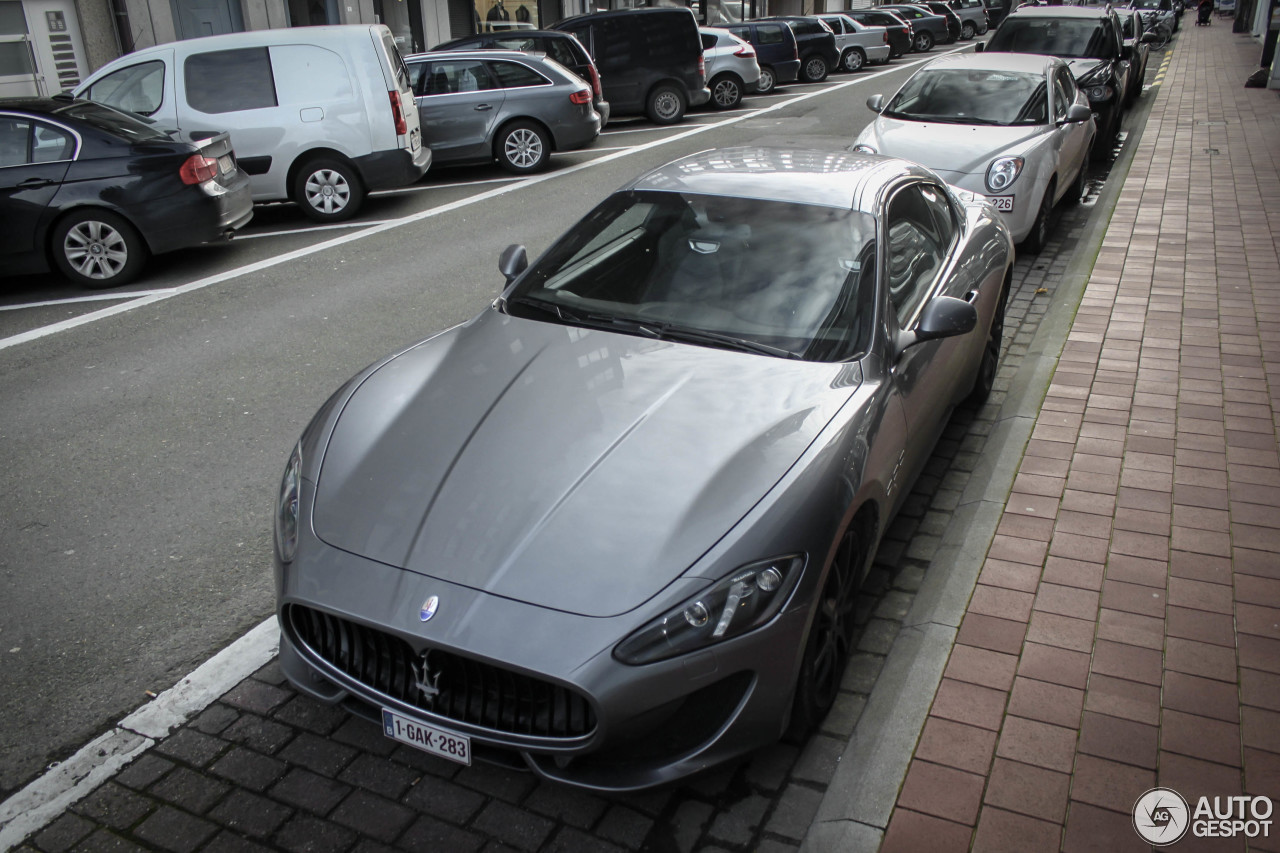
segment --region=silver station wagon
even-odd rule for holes
[[[592,86],[546,54],[488,50],[450,51],[410,55],[406,58],[425,139],[437,164],[496,162],[513,173],[530,173],[546,168],[552,152],[578,149],[591,143],[598,136],[603,122],[593,105]]]

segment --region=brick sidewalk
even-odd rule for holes
[[[1192,12],[1176,42],[1147,125],[893,813],[881,852],[1150,850],[1133,828],[1130,811],[1140,794],[1157,785],[1176,789],[1195,807],[1196,798],[1248,794],[1280,799],[1280,475],[1276,428],[1280,415],[1280,299],[1280,102],[1275,91],[1242,88],[1259,59],[1260,45],[1223,22],[1194,28]],[[1197,838],[1188,832],[1176,850],[1246,850],[1245,839]],[[1280,851],[1280,810],[1266,839],[1251,839],[1249,850]]]

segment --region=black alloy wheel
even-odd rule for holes
[[[1006,278],[1001,290],[985,347],[975,377],[973,387],[965,401],[968,406],[978,409],[987,402],[994,387],[994,381],[998,370],[1002,341],[1008,292],[1010,281]]]
[[[914,35],[912,48],[917,52],[928,52],[934,47],[934,40],[931,33],[922,30]]]
[[[800,740],[819,725],[834,704],[851,651],[854,631],[855,608],[868,546],[864,533],[855,522],[842,539],[823,588],[808,636],[801,664],[787,737],[791,740]]]
[[[1023,242],[1023,248],[1033,254],[1038,254],[1046,247],[1049,238],[1054,194],[1056,190],[1056,180],[1051,180],[1045,192],[1030,232]]]

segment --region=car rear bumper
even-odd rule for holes
[[[795,82],[798,76],[801,63],[799,59],[775,63],[772,66],[777,83],[782,84]]]
[[[404,149],[375,152],[353,159],[367,190],[389,189],[406,186],[415,182],[428,170],[432,160],[432,150],[425,144],[421,144],[416,152]]]
[[[711,98],[711,92],[709,88],[705,86],[698,90],[691,90],[689,93],[689,106],[700,106],[709,102]]]

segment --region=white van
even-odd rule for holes
[[[354,215],[369,190],[403,186],[417,181],[431,164],[431,150],[424,145],[409,74],[388,28],[381,24],[308,27],[234,33],[173,42],[136,51],[103,66],[74,90],[74,95],[140,114],[190,136],[228,130],[241,168],[250,175],[254,201],[292,199],[316,221],[338,221]]]

